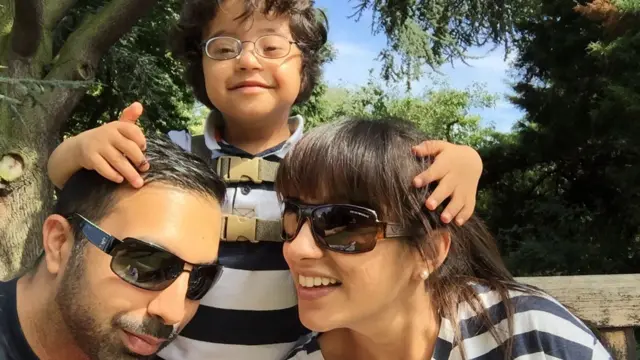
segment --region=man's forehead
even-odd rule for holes
[[[113,209],[100,223],[101,227],[112,235],[120,239],[131,237],[158,245],[190,262],[203,263],[213,261],[211,248],[214,244],[216,250],[220,232],[221,214],[219,204],[213,199],[206,195],[202,195],[167,185],[151,183],[137,190],[133,189],[125,190],[120,193]]]

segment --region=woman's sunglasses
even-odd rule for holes
[[[127,238],[120,240],[107,233],[79,214],[74,214],[68,218],[71,222],[75,222],[86,239],[101,250],[112,257],[110,266],[112,271],[123,280],[132,285],[146,290],[159,291],[166,289],[184,272],[189,272],[189,282],[186,297],[192,300],[198,300],[202,299],[219,278],[222,272],[222,267],[218,264],[197,265],[188,263],[160,246],[133,238]],[[193,265],[190,270],[185,269],[185,264]]]
[[[310,228],[317,246],[333,251],[350,254],[367,252],[374,249],[378,241],[387,238],[407,237],[411,235],[410,231],[401,225],[379,221],[377,213],[373,210],[359,206],[344,204],[308,205],[286,199],[282,216],[282,237],[284,241],[293,241],[308,218],[310,224]]]

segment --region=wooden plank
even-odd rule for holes
[[[604,339],[607,346],[611,351],[615,360],[638,360],[636,348],[636,343],[634,335],[633,328],[625,328],[621,329],[611,328],[609,329],[600,329],[601,334]]]
[[[516,278],[520,282],[538,287],[557,299],[582,319],[589,321],[599,328],[627,328],[640,327],[640,274],[631,274],[627,275],[598,275],[576,276],[527,277]]]

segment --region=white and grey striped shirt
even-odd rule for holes
[[[280,360],[290,351],[301,336],[310,333],[299,322],[295,289],[286,263],[282,255],[282,242],[221,242],[218,260],[225,268],[221,278],[215,286],[202,300],[196,315],[176,340],[160,353],[160,357],[167,360],[229,359],[238,360]],[[280,220],[281,210],[274,189],[274,184],[264,182],[260,184],[248,183],[228,184],[227,195],[228,200],[222,212],[266,220]],[[290,119],[292,135],[286,142],[255,156],[278,162],[283,158],[292,145],[301,138],[304,124],[302,117],[296,116]],[[249,157],[253,156],[218,139],[205,135],[205,143],[210,150],[213,159],[226,155]],[[184,131],[169,133],[170,138],[188,152],[191,148],[191,136]]]
[[[512,291],[508,294],[514,307],[513,332],[511,337],[513,344],[512,354],[509,359],[524,360],[612,360],[611,356],[590,330],[576,317],[552,297]],[[460,346],[463,346],[467,360],[504,360],[504,349],[506,342],[498,343],[466,302],[460,307],[459,320],[462,342],[454,347],[454,331],[451,321],[443,318],[433,354],[431,360],[462,360]],[[508,325],[506,308],[498,293],[481,286],[476,286],[483,305],[488,312],[491,320],[500,334],[508,334]],[[297,347],[285,358],[291,360],[325,360],[319,346],[317,332],[302,337]]]

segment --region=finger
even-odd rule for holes
[[[119,121],[129,122],[135,124],[143,112],[143,108],[142,104],[138,102],[131,103],[131,105],[124,109],[119,119]]]
[[[144,134],[141,129],[137,126],[132,124],[119,124],[118,129],[121,135],[130,140],[134,142],[142,151],[146,150],[146,139]]]
[[[114,147],[110,146],[104,153],[103,156],[112,167],[122,176],[135,188],[140,188],[143,184],[143,180],[138,172],[130,162],[126,156],[124,155]]]
[[[117,183],[121,183],[124,179],[103,157],[96,153],[90,160],[93,165],[92,168],[99,174],[103,177],[109,180]]]
[[[138,170],[143,171],[148,170],[148,163],[146,159],[144,154],[137,143],[123,136],[118,139],[114,140],[113,144],[119,152],[123,154]]]
[[[457,216],[465,205],[465,201],[461,196],[454,194],[451,200],[441,215],[441,220],[445,223],[449,223],[453,218]]]
[[[476,202],[474,197],[472,197],[472,200],[468,201],[467,200],[468,204],[466,204],[456,217],[456,224],[460,226],[461,226],[465,223],[470,219],[474,212]]]
[[[453,193],[454,188],[451,184],[451,182],[446,180],[450,177],[446,175],[431,194],[426,201],[426,205],[429,210],[434,210],[447,198]]]
[[[444,178],[447,174],[450,169],[450,167],[444,165],[444,163],[436,161],[431,165],[425,171],[417,175],[413,180],[414,186],[419,188],[425,186],[433,181],[437,181]]]
[[[449,142],[438,140],[428,140],[430,141],[425,141],[418,145],[412,147],[412,151],[415,155],[423,157],[428,156],[435,156],[437,155],[446,149],[446,147],[453,145]]]

